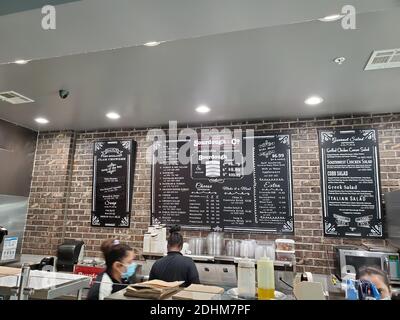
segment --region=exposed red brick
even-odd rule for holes
[[[132,129],[130,130],[113,130],[76,133],[76,145],[74,150],[73,132],[47,132],[39,135],[30,196],[27,222],[23,245],[23,253],[47,255],[55,254],[57,246],[65,239],[83,239],[87,245],[87,256],[100,256],[99,248],[102,241],[109,238],[118,238],[141,251],[143,236],[150,220],[150,166],[145,162],[146,150],[150,143],[145,140],[148,129]],[[283,130],[292,134],[292,140],[294,188],[295,235],[298,265],[297,270],[318,273],[332,273],[335,246],[348,244],[360,246],[365,243],[381,246],[387,245],[384,240],[372,240],[327,238],[323,237],[320,178],[319,173],[318,128],[355,128],[359,127],[379,129],[379,142],[382,188],[383,192],[398,190],[400,186],[400,114],[357,117],[346,115],[333,118],[290,121],[251,121],[191,126],[196,129],[207,128],[253,129],[260,132]],[[130,229],[100,228],[90,227],[91,204],[92,154],[94,141],[109,138],[132,138],[138,142],[138,149],[131,217],[132,222]],[[273,240],[279,237],[275,235],[226,233],[225,238]],[[186,239],[192,236],[206,236],[206,232],[186,232],[182,233]]]

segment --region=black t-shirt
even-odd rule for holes
[[[113,279],[111,275],[106,271],[101,273],[97,276],[95,281],[93,282],[88,294],[87,300],[102,300],[106,297],[110,295],[127,287],[128,283],[121,283],[114,279]]]
[[[180,252],[168,252],[168,255],[156,261],[153,265],[150,272],[149,280],[157,279],[169,282],[178,281],[184,281],[186,282],[182,285],[186,287],[193,283],[194,284],[200,284],[199,275],[197,269],[192,259],[188,257],[183,256]]]

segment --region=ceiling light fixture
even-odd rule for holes
[[[120,118],[120,115],[118,113],[114,112],[110,112],[105,115],[110,119],[115,120],[116,120]]]
[[[160,45],[162,42],[154,41],[150,42],[148,42],[144,44],[144,45],[148,47],[152,47]]]
[[[313,106],[316,105],[320,104],[324,101],[321,97],[317,96],[312,96],[310,97],[305,100],[305,104]]]
[[[332,14],[334,15],[329,15],[319,19],[317,20],[324,22],[330,22],[337,21],[343,18],[344,16],[345,15],[337,14]]]
[[[50,121],[44,118],[40,117],[38,118],[36,118],[35,121],[40,124],[48,124],[49,122]]]
[[[19,60],[15,60],[14,63],[19,65],[23,65],[27,64],[30,60],[18,59]]]
[[[200,105],[200,106],[196,108],[196,111],[199,113],[204,113],[202,114],[210,112],[211,109],[208,106],[204,105]]]

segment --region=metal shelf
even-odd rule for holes
[[[142,255],[145,256],[160,257],[166,256],[166,254],[162,253],[153,253],[143,252]]]
[[[191,258],[195,261],[202,261],[215,262],[219,261],[232,262],[236,264],[240,261],[244,259],[245,258],[226,256],[218,256],[198,255],[186,255],[186,256]],[[282,267],[293,268],[296,264],[290,261],[278,261],[274,260],[274,266],[278,267]],[[162,257],[167,255],[168,254],[160,253],[143,253],[142,255],[145,257]],[[248,259],[250,260],[256,264],[258,262],[254,259]]]

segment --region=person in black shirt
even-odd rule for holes
[[[101,247],[106,263],[106,270],[98,275],[89,291],[87,298],[89,300],[103,300],[108,296],[127,287],[129,283],[128,279],[132,277],[136,270],[137,265],[133,261],[135,256],[132,248],[127,245],[121,243],[117,240],[111,240],[104,241]]]
[[[198,271],[192,259],[188,257],[183,256],[180,251],[182,250],[183,242],[183,236],[179,233],[180,229],[179,225],[171,228],[168,240],[168,255],[160,259],[154,263],[150,271],[149,280],[153,280],[155,279],[169,282],[178,281],[184,281],[182,286],[186,287],[192,284],[198,284],[200,283]]]

